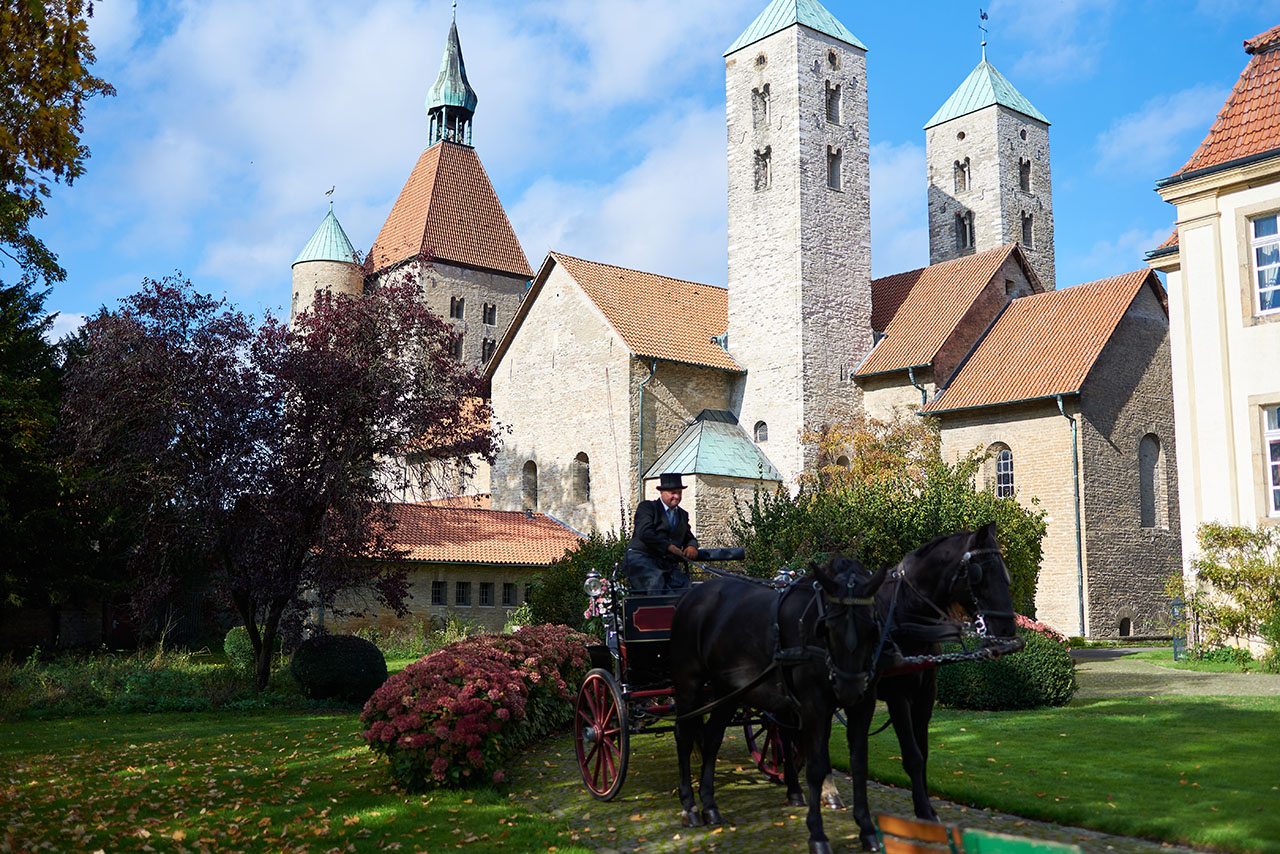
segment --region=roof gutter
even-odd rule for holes
[[[1057,394],[1056,399],[1060,413],[1070,422],[1072,443],[1071,458],[1073,476],[1077,578],[1077,591],[1079,606],[1079,637],[1086,637],[1083,573],[1081,508],[1081,500],[1078,455],[1078,420],[1065,412],[1063,394]]]
[[[1215,173],[1245,166],[1280,156],[1280,147],[1272,149],[1221,163],[1173,175],[1155,182],[1157,190],[1161,189]]]
[[[1079,394],[1077,390],[1006,401],[998,401],[990,403],[977,404],[972,406],[956,407],[948,409],[936,409],[926,413],[930,415],[946,414],[950,413],[996,406],[1014,405],[1018,404],[1054,400],[1068,394]]]
[[[914,367],[908,367],[908,377],[911,384],[921,392],[922,398],[921,407],[927,405],[928,399],[927,390],[921,385],[917,381],[914,374]]]

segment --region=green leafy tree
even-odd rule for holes
[[[591,533],[589,537],[570,550],[560,559],[547,568],[535,581],[530,592],[528,604],[532,622],[536,624],[566,625],[579,630],[587,630],[587,621],[584,615],[588,602],[583,586],[589,571],[595,569],[600,575],[608,577],[616,564],[622,560],[628,539],[626,532]]]
[[[1025,508],[1012,498],[998,499],[991,492],[975,488],[975,476],[983,459],[974,453],[951,465],[941,459],[936,427],[925,423],[864,421],[805,437],[817,447],[817,464],[801,477],[801,488],[794,496],[784,490],[756,494],[750,503],[739,505],[730,526],[746,550],[747,571],[767,578],[783,567],[798,569],[826,553],[837,551],[856,556],[871,568],[897,563],[908,552],[934,538],[994,522],[1011,576],[1013,601],[1021,613],[1034,615],[1034,597],[1045,530],[1044,511]],[[859,461],[846,467],[835,462],[842,458]]]

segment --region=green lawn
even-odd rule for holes
[[[1280,697],[1169,697],[1078,700],[1063,708],[1013,712],[964,712],[938,708],[931,729],[929,787],[935,796],[1043,820],[1092,828],[1100,831],[1240,852],[1280,852]],[[893,785],[907,785],[895,737],[890,729],[872,739],[870,757],[871,776]],[[842,733],[833,750],[833,762],[847,770]]]
[[[130,715],[0,724],[0,850],[15,851],[340,852],[452,850],[584,852],[564,824],[524,810],[523,792],[488,789],[471,792],[437,792],[414,796],[391,789],[385,763],[365,748],[354,713],[275,712]]]
[[[1228,662],[1210,661],[1185,657],[1175,661],[1173,657],[1172,648],[1145,650],[1136,653],[1132,653],[1129,657],[1150,662],[1161,666],[1175,669],[1208,672],[1244,672],[1239,664]],[[1248,672],[1263,672],[1261,661],[1249,661],[1247,666]]]

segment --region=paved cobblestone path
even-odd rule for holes
[[[629,772],[619,797],[609,804],[596,801],[585,791],[578,773],[571,734],[551,739],[523,757],[511,770],[516,794],[534,808],[570,822],[576,843],[602,854],[620,854],[624,852],[750,854],[808,850],[804,808],[787,807],[783,787],[769,783],[754,767],[739,731],[729,733],[718,761],[717,800],[727,823],[717,828],[681,828],[674,740],[671,734],[635,736],[632,740]],[[1236,693],[1244,680],[1218,679],[1205,682],[1201,677],[1234,675],[1190,673],[1120,658],[1091,657],[1080,662],[1081,697],[1170,693]],[[933,799],[942,821],[1025,836],[1078,844],[1086,854],[1187,854],[1191,849],[1042,822]],[[825,828],[838,852],[861,851],[851,810],[824,810]],[[873,812],[912,815],[910,791],[871,782],[868,790]],[[1280,689],[1280,676],[1274,684],[1250,682],[1250,694]],[[836,772],[841,794],[850,801],[851,785],[847,776]]]

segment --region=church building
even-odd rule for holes
[[[507,428],[497,460],[464,491],[488,494],[492,511],[543,514],[578,532],[628,527],[637,501],[650,497],[659,472],[682,471],[688,484],[684,503],[704,544],[727,544],[733,505],[760,489],[793,488],[815,453],[801,435],[857,417],[936,417],[949,460],[977,450],[991,455],[982,486],[1047,511],[1049,528],[1037,598],[1038,617],[1071,635],[1124,636],[1166,632],[1163,580],[1182,560],[1168,520],[1177,518],[1167,310],[1161,282],[1147,269],[1056,290],[1048,120],[985,57],[925,124],[930,267],[872,279],[866,46],[817,0],[771,0],[725,52],[728,188],[727,289],[552,251],[533,273],[471,142],[476,96],[466,79],[456,24],[451,26],[440,74],[428,97],[428,144],[375,240],[361,275],[365,286],[408,275],[423,282],[431,308],[456,324],[459,358],[484,369],[496,421]],[[331,214],[295,264],[295,290],[357,287],[322,265],[350,263],[354,253]]]

